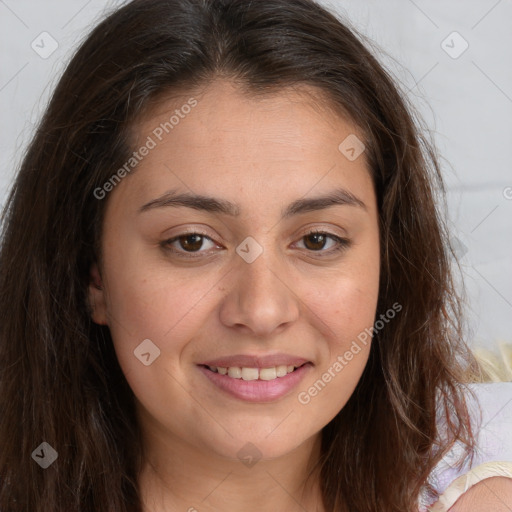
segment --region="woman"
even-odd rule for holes
[[[417,511],[420,492],[435,502],[437,489],[427,480],[434,467],[456,442],[463,447],[463,459],[471,459],[474,443],[463,381],[477,367],[461,338],[461,311],[452,283],[445,231],[435,205],[443,186],[433,149],[422,136],[392,80],[351,31],[328,12],[308,0],[257,1],[135,0],[112,14],[92,31],[67,67],[27,153],[7,204],[0,262],[1,332],[0,510],[105,511],[222,510]]]

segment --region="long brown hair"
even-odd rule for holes
[[[462,339],[461,303],[454,289],[447,236],[436,198],[443,194],[440,170],[432,144],[423,133],[407,101],[390,76],[361,42],[362,37],[312,0],[135,0],[111,14],[90,33],[67,66],[21,165],[3,215],[0,272],[0,511],[46,512],[141,511],[136,478],[141,464],[140,435],[134,412],[133,395],[118,364],[108,328],[92,323],[86,295],[91,263],[98,261],[103,213],[108,199],[98,200],[94,194],[132,154],[130,128],[149,102],[169,91],[201,86],[222,75],[242,85],[248,94],[263,94],[296,85],[312,85],[364,132],[367,157],[377,193],[381,239],[381,281],[376,319],[398,302],[404,308],[386,327],[374,334],[369,361],[353,395],[343,409],[322,431],[321,477],[325,509],[330,512],[414,511],[418,494],[439,457],[457,439],[466,445],[470,455],[473,442],[463,391],[464,370],[475,365]],[[44,440],[58,452],[58,460],[43,471],[31,454]],[[448,436],[440,442],[435,420],[437,411],[448,418]]]

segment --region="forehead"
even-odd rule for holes
[[[319,141],[323,144],[330,143],[327,139],[334,136],[334,143],[344,131],[358,134],[360,138],[364,138],[359,128],[352,122],[341,106],[329,101],[324,92],[319,89],[306,85],[277,89],[264,93],[247,92],[229,81],[219,79],[199,89],[184,91],[170,95],[161,95],[151,103],[134,127],[133,134],[138,140],[156,131],[161,124],[168,123],[168,129],[162,135],[166,140],[171,138],[188,144],[226,142],[250,142],[254,145],[270,143],[270,148],[281,143],[292,143],[300,140],[301,145],[313,145]],[[191,97],[197,105],[189,109]]]
[[[340,109],[334,110],[319,90],[309,87],[281,89],[270,94],[258,95],[245,93],[230,82],[217,81],[204,88],[160,98],[145,113],[133,127],[134,148],[143,147],[150,139],[152,148],[137,166],[136,171],[127,181],[138,182],[132,186],[138,195],[149,195],[163,192],[162,188],[173,188],[177,185],[198,193],[215,191],[219,193],[264,186],[269,198],[272,190],[284,197],[286,186],[302,195],[321,181],[326,187],[338,183],[352,187],[355,194],[361,195],[371,184],[364,153],[354,161],[347,159],[339,149],[341,143],[349,137],[365,140],[361,130],[346,117],[340,115]]]

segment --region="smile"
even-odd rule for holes
[[[281,365],[273,367],[265,368],[238,367],[234,366],[226,368],[226,367],[207,366],[211,371],[216,372],[222,375],[226,375],[231,378],[236,379],[242,379],[246,381],[258,380],[263,380],[268,381],[283,377],[294,371],[297,367],[293,365]]]
[[[284,397],[293,391],[299,384],[305,376],[313,367],[312,363],[308,362],[297,367],[293,365],[281,365],[274,367],[261,368],[247,367],[218,367],[207,365],[198,365],[197,367],[207,379],[208,385],[214,384],[214,389],[218,389],[225,395],[248,402],[272,402]]]

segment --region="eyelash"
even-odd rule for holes
[[[169,246],[183,237],[197,235],[207,239],[214,243],[216,243],[207,234],[200,231],[192,231],[180,234],[170,239],[164,241],[160,244],[164,250],[174,253],[180,257],[192,259],[202,257],[205,251],[197,251],[189,252],[182,250],[177,250]],[[347,249],[351,245],[351,241],[348,239],[340,237],[331,233],[319,230],[312,230],[302,235],[301,240],[312,235],[323,235],[337,242],[337,247],[325,251],[321,249],[317,251],[305,249],[309,252],[314,253],[320,257],[331,255]]]

